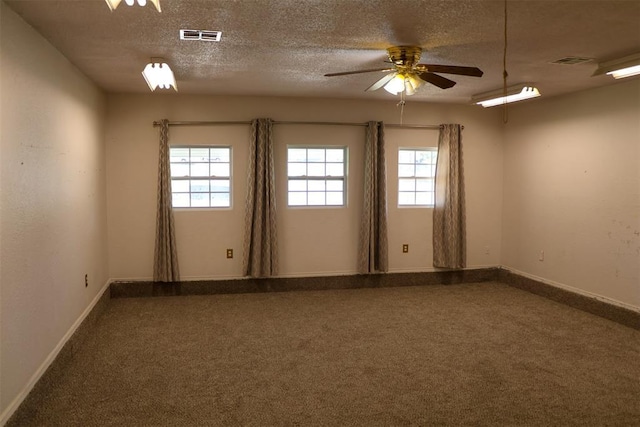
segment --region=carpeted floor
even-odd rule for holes
[[[11,426],[66,426],[343,425],[532,425],[621,426],[640,425],[640,332],[499,283],[253,294],[114,299],[98,322],[94,334],[78,348],[63,374],[51,388],[29,397],[10,422]]]

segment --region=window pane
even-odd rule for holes
[[[289,180],[288,185],[288,190],[291,191],[306,191],[307,187],[306,188],[307,182],[306,180]]]
[[[209,158],[210,162],[224,162],[229,163],[230,161],[230,149],[228,148],[211,148],[210,151]]]
[[[207,148],[191,148],[190,154],[190,158],[191,162],[208,162],[209,160],[209,149]]]
[[[227,163],[217,163],[215,164],[211,164],[211,175],[209,176],[215,176],[226,177],[230,176],[230,165]]]
[[[416,182],[416,191],[433,191],[433,179],[417,179]]]
[[[415,193],[416,197],[416,204],[423,205],[433,205],[433,193],[431,192],[417,192]]]
[[[308,205],[324,205],[325,203],[325,193],[323,192],[315,192],[311,193],[312,192],[308,193]]]
[[[413,192],[399,192],[399,204],[402,205],[414,205],[415,203],[415,193]]]
[[[170,148],[170,162],[187,162],[189,158],[189,149],[187,148]]]
[[[210,191],[213,192],[222,192],[229,193],[230,191],[230,181],[228,180],[211,180],[210,183]]]
[[[327,149],[326,152],[326,161],[329,162],[335,162],[342,163],[344,159],[344,149]]]
[[[230,197],[229,193],[211,193],[210,198],[211,203],[210,206],[215,207],[229,207],[230,205]]]
[[[209,194],[207,193],[191,193],[191,207],[209,207]]]
[[[432,176],[431,171],[431,166],[429,165],[416,165],[416,176],[425,177]]]
[[[288,151],[288,162],[306,162],[307,157],[306,154],[307,150],[305,149],[301,149],[289,148]]]
[[[304,163],[289,163],[288,168],[288,176],[292,177],[294,176],[298,177],[307,175],[306,170],[306,164]]]
[[[400,177],[410,177],[414,176],[414,173],[415,169],[414,165],[399,165],[398,168],[398,173]]]
[[[308,159],[306,160],[309,162],[325,162],[325,149],[308,149],[307,152]]]
[[[191,176],[196,176],[196,177],[200,176],[207,177],[209,176],[209,164],[207,163],[192,163],[191,166]]]
[[[171,183],[172,192],[189,192],[189,181],[185,180],[172,180]]]
[[[416,180],[414,179],[400,179],[399,182],[399,191],[403,192],[404,191],[415,191],[415,186]]]
[[[209,181],[207,180],[191,180],[190,183],[190,191],[193,192],[209,192]]]
[[[343,205],[344,203],[343,192],[327,192],[326,195],[326,204],[329,205]]]
[[[308,183],[308,191],[325,191],[325,181],[321,181],[309,180]]]
[[[415,151],[411,150],[399,150],[399,155],[398,153],[399,159],[399,163],[406,163],[413,164],[415,161]]]
[[[338,191],[342,192],[344,188],[344,182],[341,180],[327,180],[326,185],[327,191]]]
[[[303,206],[307,204],[307,194],[303,192],[289,192],[289,197],[288,204],[292,206]]]
[[[308,164],[308,176],[325,176],[325,164],[323,163],[312,163]]]
[[[185,177],[189,176],[189,163],[171,163],[170,168],[172,177]]]
[[[340,176],[344,176],[344,167],[342,163],[330,163],[326,164],[326,175],[336,177]]]
[[[172,194],[172,206],[175,207],[189,207],[190,205],[190,198],[188,193],[176,193]]]
[[[415,162],[421,164],[427,164],[431,163],[431,151],[416,151],[416,158]]]

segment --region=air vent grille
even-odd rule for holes
[[[592,58],[569,56],[570,57],[566,57],[550,62],[554,64],[567,65],[573,65],[587,62],[592,61]]]
[[[220,41],[222,33],[221,31],[198,30],[180,29],[180,40],[190,40],[213,41]]]

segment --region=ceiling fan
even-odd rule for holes
[[[382,88],[395,95],[404,91],[408,95],[413,95],[418,87],[422,86],[426,81],[442,89],[446,89],[454,86],[457,83],[436,73],[453,74],[477,77],[481,77],[483,73],[479,68],[462,66],[426,64],[419,64],[422,48],[415,46],[395,46],[387,48],[389,61],[394,67],[324,74],[329,77],[374,72],[381,72],[388,73],[365,90],[372,91]]]

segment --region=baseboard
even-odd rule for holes
[[[640,329],[640,311],[633,307],[557,283],[523,273],[507,267],[491,267],[486,267],[457,270],[443,270],[414,272],[391,272],[383,274],[349,274],[295,277],[283,277],[259,279],[245,278],[190,280],[168,283],[160,283],[149,281],[115,281],[111,284],[110,291],[111,298],[122,298],[185,295],[201,295],[318,290],[345,289],[472,283],[496,281],[543,296],[547,298],[636,329]]]
[[[144,297],[182,295],[198,295],[295,291],[368,288],[470,283],[497,281],[499,268],[482,268],[475,269],[375,274],[359,274],[305,277],[284,277],[257,279],[250,278],[192,281],[184,281],[168,283],[156,283],[148,281],[116,281],[111,284],[110,292],[111,298]]]
[[[640,330],[640,312],[637,308],[597,295],[591,294],[581,290],[523,273],[503,266],[499,271],[498,277],[499,281],[513,287],[527,291],[580,310],[605,318],[632,328]]]
[[[105,310],[110,297],[108,290],[112,282],[107,281],[103,287],[50,353],[45,360],[39,367],[19,394],[13,400],[0,416],[0,426],[5,425],[9,420],[13,421],[20,416],[20,405],[27,399],[34,398],[51,384],[55,382],[63,373],[63,368],[75,353],[81,344],[91,331],[97,319]]]

